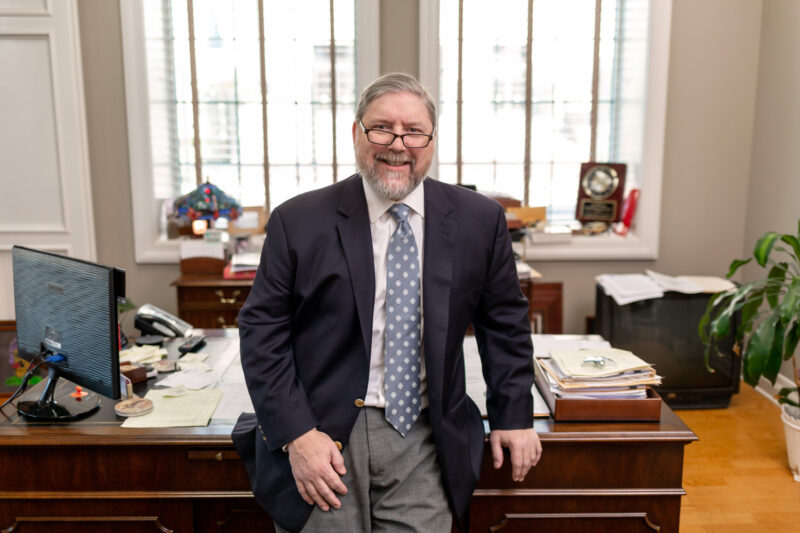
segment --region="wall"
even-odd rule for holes
[[[754,129],[744,246],[741,257],[749,256],[757,239],[768,230],[796,234],[800,215],[800,181],[797,170],[800,166],[800,151],[797,146],[800,139],[800,98],[800,5],[796,0],[770,0],[764,3]],[[760,268],[748,266],[743,277],[745,282],[764,274]],[[786,363],[781,371],[787,378],[791,378],[791,365]]]
[[[584,332],[585,316],[594,314],[594,278],[598,273],[641,272],[647,267],[669,274],[722,274],[732,258],[740,256],[744,248],[753,125],[755,112],[762,0],[674,0],[670,57],[660,251],[657,261],[569,262],[544,262],[534,265],[550,281],[564,282],[564,332]],[[168,284],[178,276],[178,265],[138,265],[134,263],[126,131],[119,9],[117,3],[97,0],[79,0],[81,32],[98,246],[98,260],[128,268],[129,295],[136,303],[151,302],[170,311],[176,311],[176,293]],[[417,23],[419,2],[384,0],[381,5],[381,71],[418,71]]]
[[[137,306],[148,302],[174,313],[177,311],[177,295],[174,289],[169,288],[169,283],[180,275],[178,265],[136,264],[134,257],[132,211],[123,66],[119,4],[115,1],[95,0],[78,0],[87,122],[98,262],[126,269],[127,295]],[[132,334],[132,315],[123,318],[123,329]]]

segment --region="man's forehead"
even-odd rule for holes
[[[364,117],[377,118],[396,119],[398,118],[404,121],[416,123],[419,122],[430,123],[430,115],[425,100],[421,97],[413,93],[404,91],[400,92],[392,92],[384,94],[378,97],[368,105],[364,113]]]

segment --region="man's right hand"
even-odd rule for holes
[[[341,504],[334,491],[342,495],[347,494],[347,489],[340,477],[346,473],[343,457],[335,444],[328,435],[316,429],[312,429],[289,443],[287,449],[292,470],[299,493],[306,502],[312,505],[316,504],[322,511],[328,511],[330,507],[339,509]]]

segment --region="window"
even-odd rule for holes
[[[439,105],[438,154],[438,178],[447,182],[477,185],[478,189],[511,196],[530,206],[546,206],[548,220],[556,223],[574,220],[580,164],[589,160],[627,163],[626,189],[640,188],[642,192],[633,233],[626,238],[615,236],[577,238],[568,244],[527,247],[527,259],[656,258],[658,246],[659,203],[664,123],[669,26],[671,3],[643,0],[509,0],[499,3],[440,0],[432,2],[421,13],[420,76],[424,84],[433,88]],[[438,48],[438,57],[428,52]]]
[[[177,260],[177,243],[166,239],[166,203],[186,193],[208,179],[246,206],[274,207],[293,196],[340,180],[356,171],[349,126],[361,87],[377,76],[377,7],[371,1],[349,0],[274,2],[259,0],[148,0],[122,2],[122,16],[137,262],[169,262]]]

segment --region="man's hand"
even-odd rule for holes
[[[532,466],[536,466],[541,456],[542,449],[537,433],[532,429],[500,430],[491,431],[490,438],[494,469],[500,469],[503,463],[503,447],[509,448],[512,468],[512,480],[518,482],[522,482]]]
[[[322,511],[328,511],[331,507],[338,509],[342,506],[334,491],[342,495],[347,494],[347,489],[340,477],[346,473],[343,458],[337,447],[328,435],[316,429],[312,429],[289,443],[288,447],[289,459],[298,490],[302,498],[308,503],[312,505],[316,504]]]

